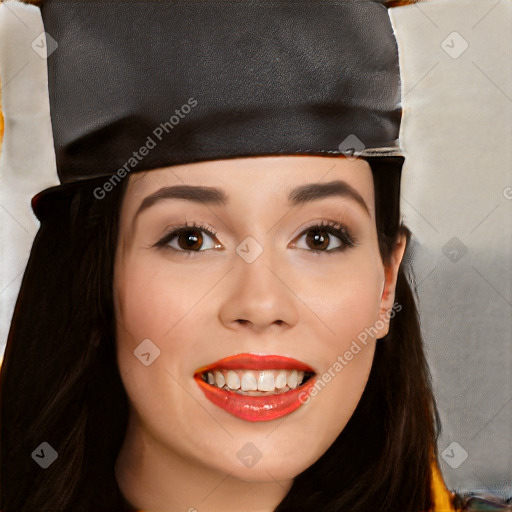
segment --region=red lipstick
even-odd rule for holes
[[[298,397],[314,385],[314,371],[309,365],[288,357],[273,355],[258,355],[245,353],[225,358],[197,370],[193,377],[209,401],[231,414],[247,421],[270,421],[286,415],[298,409],[303,403]],[[285,375],[285,371],[292,372],[293,376],[292,380],[297,378],[298,373],[306,382],[290,384],[290,376],[284,385],[280,384],[280,391],[276,377],[274,392],[256,392],[259,396],[242,392],[240,388],[239,375],[242,374],[242,380],[247,377],[255,384],[256,380],[255,374],[268,383],[268,378],[274,383],[274,375],[279,371],[281,380]],[[224,382],[224,377],[229,370],[233,379],[238,382],[238,390],[229,389],[227,385],[220,386],[211,381],[214,374]],[[243,370],[252,370],[249,375]]]

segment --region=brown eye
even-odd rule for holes
[[[180,249],[185,250],[199,251],[201,247],[203,242],[203,236],[200,229],[189,229],[181,232],[177,236],[177,242]]]
[[[310,250],[313,252],[333,253],[345,250],[356,245],[356,240],[351,234],[345,226],[337,223],[322,224],[314,225],[304,231],[296,244],[297,248]]]
[[[330,238],[326,231],[321,229],[313,229],[315,230],[310,230],[306,236],[306,242],[312,250],[325,250],[329,245]]]
[[[193,225],[183,225],[178,227],[164,236],[160,241],[155,244],[156,247],[162,248],[184,253],[201,252],[210,249],[219,248],[223,247],[216,240],[216,234],[205,227]]]

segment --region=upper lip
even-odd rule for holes
[[[198,369],[195,373],[198,374],[217,369],[236,370],[264,370],[277,369],[296,370],[315,373],[312,367],[296,359],[285,356],[277,355],[261,355],[246,353],[242,353],[221,359],[211,364]]]

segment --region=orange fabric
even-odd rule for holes
[[[446,486],[436,462],[432,462],[432,488],[434,499],[434,507],[433,512],[457,512],[457,509],[452,505],[454,494],[448,490]]]

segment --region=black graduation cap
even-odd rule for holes
[[[401,115],[398,48],[386,5],[375,0],[45,0],[41,9],[50,54],[47,58],[50,108],[58,174],[62,185],[41,192],[31,200],[35,213],[42,219],[53,195],[73,190],[87,180],[104,177],[107,189],[134,172],[206,160],[261,155],[341,155],[366,158],[372,164],[400,170],[404,160],[398,141]]]

